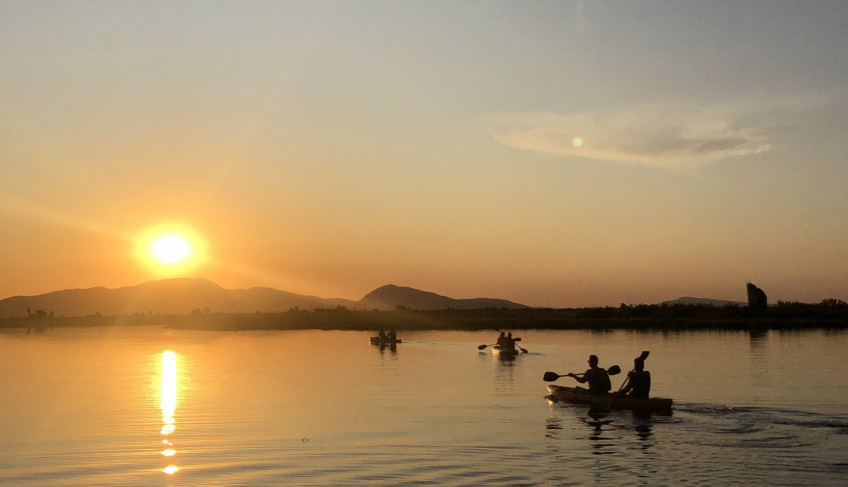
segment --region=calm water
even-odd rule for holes
[[[402,333],[403,343],[394,351],[368,345],[367,333],[306,331],[284,332],[193,332],[140,328],[50,330],[39,335],[13,329],[0,332],[0,432],[0,484],[17,486],[118,485],[158,486],[295,485],[841,485],[848,483],[848,332],[749,333],[521,332],[527,353],[508,363],[476,348],[494,341],[496,332]],[[592,416],[587,408],[547,403],[542,373],[583,371],[590,353],[598,354],[604,367],[619,363],[626,371],[642,350],[652,351],[646,365],[654,378],[654,395],[675,398],[674,415],[641,420],[624,411]],[[166,350],[174,352],[173,368],[162,359]],[[612,384],[617,388],[624,376],[616,376]]]

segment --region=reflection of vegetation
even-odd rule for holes
[[[30,319],[37,319],[37,320],[49,318],[54,318],[52,310],[49,314],[44,310],[39,308],[34,314],[28,306],[26,310],[27,312],[27,318]]]
[[[302,310],[296,308],[280,313],[212,313],[208,309],[185,315],[154,315],[102,316],[98,314],[82,317],[59,317],[51,320],[51,326],[158,325],[184,329],[236,330],[267,329],[372,330],[376,329],[425,330],[558,329],[636,329],[653,330],[730,329],[747,330],[821,328],[848,328],[848,303],[835,299],[828,299],[816,304],[778,301],[777,305],[764,309],[753,309],[742,306],[724,306],[668,304],[654,305],[622,305],[618,307],[563,309],[496,309],[417,311],[399,307],[394,311],[350,310],[342,306],[331,309]],[[28,327],[27,320],[23,318],[0,319],[0,327]]]

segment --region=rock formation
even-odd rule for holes
[[[748,282],[747,287],[748,304],[749,308],[756,309],[763,309],[767,308],[767,297],[764,291],[752,283]]]

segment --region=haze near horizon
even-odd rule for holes
[[[843,134],[848,118],[848,8],[837,2],[575,2],[206,1],[144,2],[0,2],[0,91],[0,225],[2,232],[0,298],[98,286],[114,288],[170,277],[204,277],[230,290],[263,286],[300,294],[356,300],[381,285],[393,283],[457,298],[495,297],[532,306],[577,307],[659,302],[684,296],[745,301],[744,282],[754,282],[776,300],[816,302],[826,298],[848,299],[848,168]]]

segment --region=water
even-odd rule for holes
[[[848,332],[749,333],[729,332],[641,333],[632,332],[520,331],[527,353],[512,361],[501,361],[476,345],[493,343],[497,333],[463,332],[401,333],[404,342],[394,351],[368,345],[368,333],[305,331],[281,332],[203,332],[129,326],[125,328],[53,329],[39,335],[16,329],[0,331],[0,429],[3,433],[0,460],[0,484],[17,486],[126,485],[151,486],[310,485],[842,485],[848,482],[848,363],[844,355]],[[642,350],[652,351],[646,363],[654,382],[652,394],[675,398],[674,415],[643,419],[626,412],[597,414],[584,407],[547,403],[543,373],[584,371],[589,353],[599,354],[602,367],[618,364],[626,371]],[[175,386],[169,386],[165,350],[175,352]],[[623,375],[612,378],[616,388]]]

